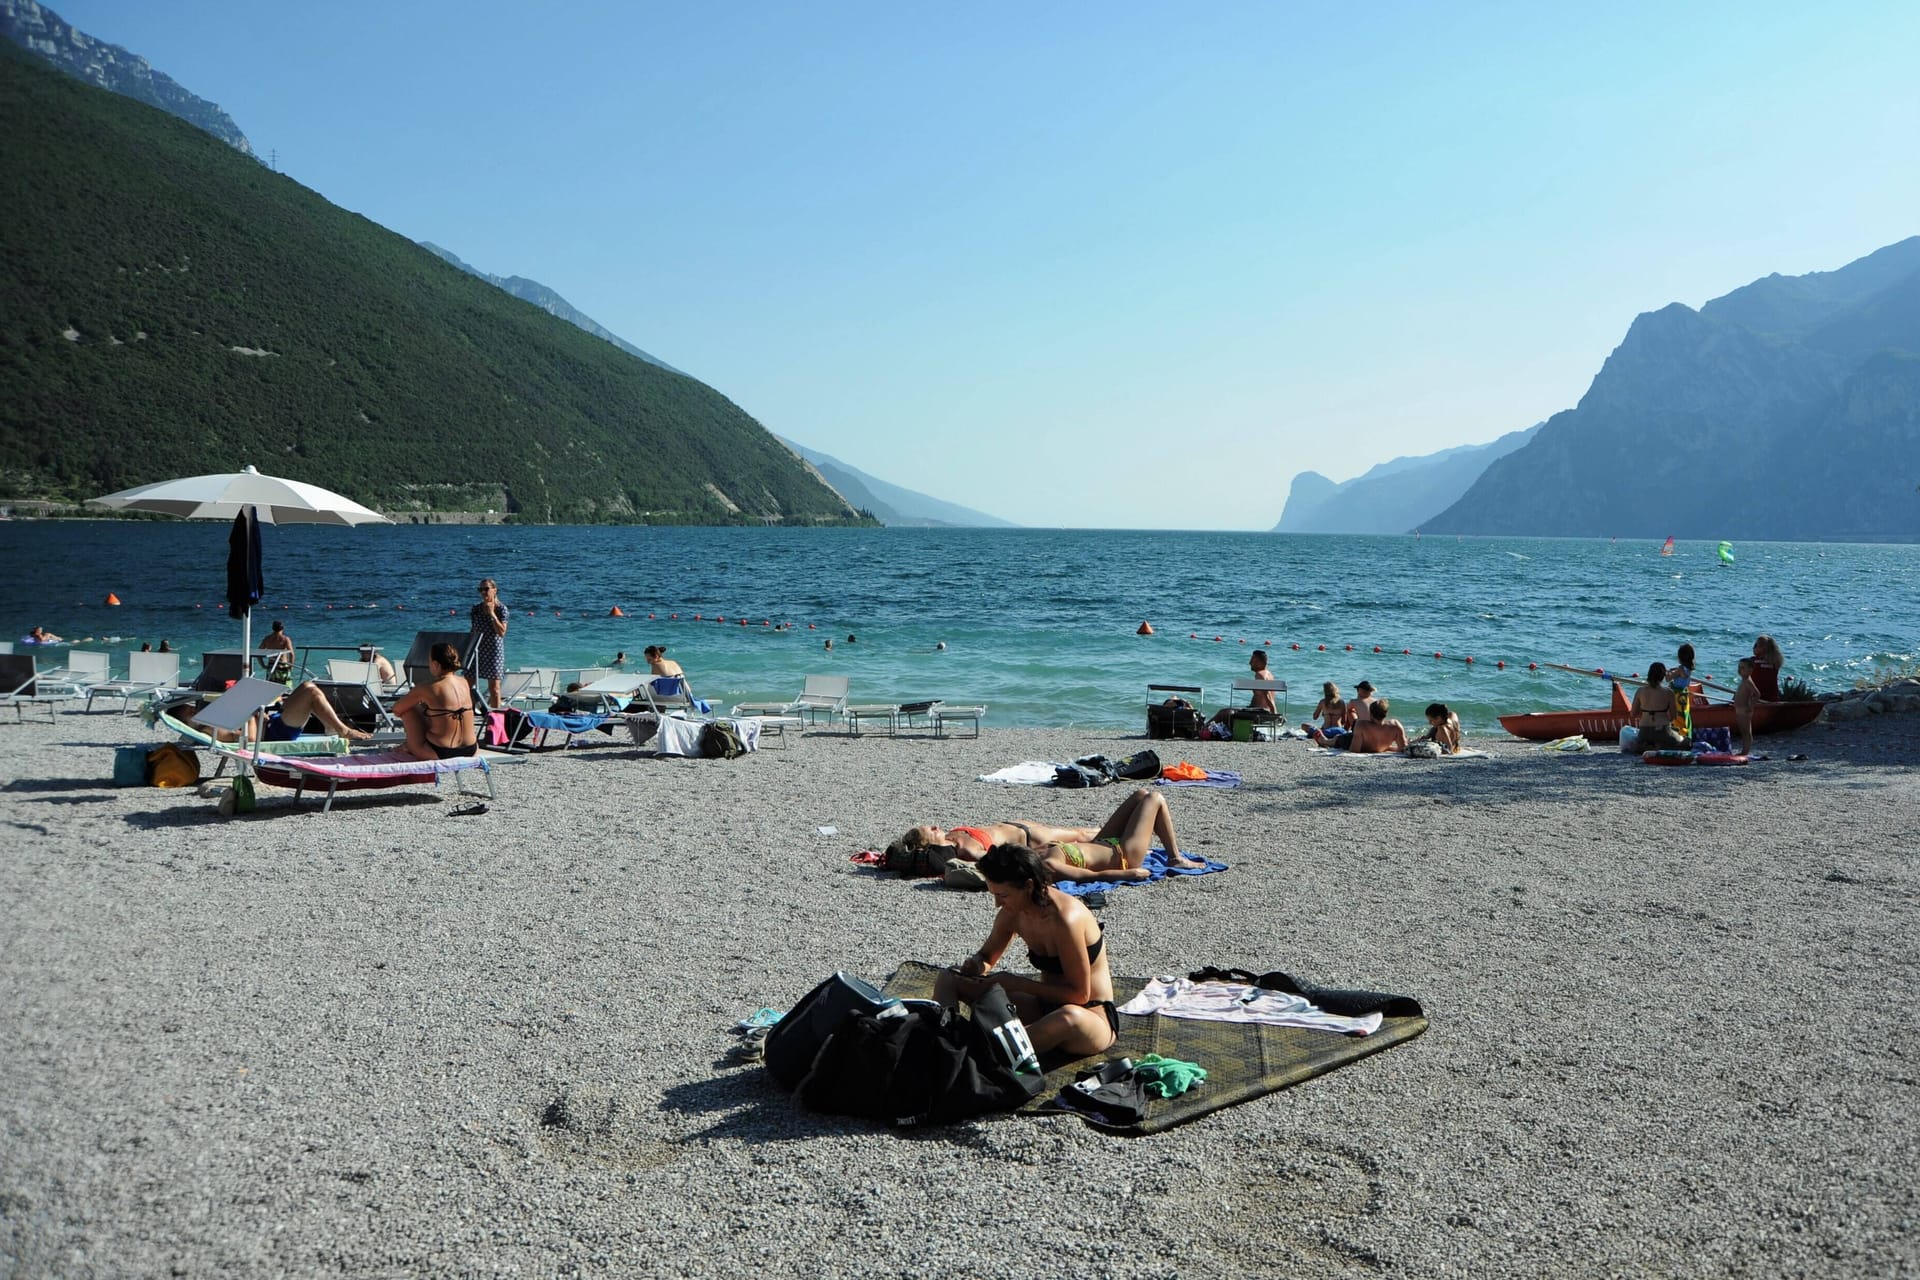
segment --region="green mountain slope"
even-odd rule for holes
[[[447,264],[419,246],[327,201],[169,115],[74,81],[0,46],[0,135],[8,139],[0,193],[0,497],[83,497],[146,481],[246,465],[328,486],[389,512],[505,511],[530,521],[789,522],[856,521],[855,512],[755,421],[709,386],[648,364]]]

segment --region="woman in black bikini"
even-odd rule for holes
[[[1026,1025],[1034,1050],[1043,1054],[1058,1048],[1080,1058],[1107,1050],[1117,1038],[1118,1022],[1102,926],[1080,900],[1049,886],[1049,871],[1035,852],[1019,845],[997,845],[977,862],[998,909],[987,941],[960,965],[942,972],[936,981],[935,998],[945,1004],[978,999],[990,985],[1004,989]],[[1016,936],[1025,943],[1035,976],[991,971]]]
[[[477,752],[472,686],[462,672],[459,654],[450,643],[433,645],[429,658],[433,679],[409,691],[394,703],[392,711],[403,720],[406,735],[405,750],[416,759],[429,760],[474,756]]]
[[[1062,827],[1044,823],[1013,821],[964,827],[915,826],[889,848],[889,863],[899,862],[898,854],[928,849],[939,864],[954,859],[977,863],[994,844],[1023,843],[1038,855],[1053,880],[1091,881],[1150,878],[1144,860],[1156,841],[1166,849],[1172,866],[1191,869],[1205,865],[1181,854],[1164,794],[1143,788],[1130,795],[1100,827]]]

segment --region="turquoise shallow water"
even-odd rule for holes
[[[1638,672],[1691,639],[1708,676],[1726,681],[1758,632],[1771,631],[1786,649],[1789,673],[1827,690],[1920,656],[1920,546],[1741,543],[1733,566],[1718,565],[1713,543],[1681,543],[1669,559],[1650,541],[1307,536],[1255,534],[1017,530],[401,527],[264,529],[266,597],[255,616],[256,635],[278,617],[301,644],[378,643],[397,656],[418,627],[463,625],[479,576],[494,576],[513,611],[509,665],[583,666],[664,642],[703,696],[724,702],[792,695],[808,672],[847,673],[856,702],[942,697],[990,704],[989,725],[1140,727],[1147,681],[1203,683],[1218,704],[1254,646],[1266,643],[1301,720],[1325,681],[1371,680],[1411,719],[1430,701],[1447,701],[1471,728],[1492,728],[1497,713],[1605,704],[1606,685],[1588,677],[1524,669],[1531,662]],[[187,654],[238,644],[239,627],[223,610],[226,526],[212,522],[18,522],[0,523],[7,586],[0,602],[0,636],[17,637],[37,623],[87,647],[123,651],[164,637]],[[1158,634],[1133,634],[1144,619]]]

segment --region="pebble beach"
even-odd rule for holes
[[[262,1275],[309,1276],[1893,1276],[1919,1273],[1915,869],[1920,827],[1920,712],[1893,710],[1760,741],[1771,758],[1744,768],[1652,768],[1608,750],[1559,755],[1504,738],[1475,740],[1489,757],[1446,762],[1329,758],[1299,743],[1154,743],[1113,731],[989,729],[977,740],[812,733],[735,761],[661,760],[621,740],[503,763],[487,813],[457,817],[450,787],[345,795],[330,814],[264,787],[258,812],[228,820],[196,793],[111,785],[113,747],[156,739],[135,717],[68,712],[0,730],[0,1274],[23,1277]],[[879,981],[905,959],[952,963],[985,937],[989,899],[851,865],[916,821],[1099,822],[1125,791],[998,787],[975,777],[1020,760],[1128,754],[1144,748],[1243,774],[1241,787],[1168,793],[1185,848],[1232,865],[1221,874],[1111,892],[1101,913],[1116,974],[1162,974],[1222,964],[1415,995],[1432,1021],[1424,1036],[1320,1078],[1150,1138],[1113,1138],[1072,1117],[1002,1118],[907,1134],[802,1110],[734,1049],[730,1025],[761,1007],[785,1008],[836,968]]]

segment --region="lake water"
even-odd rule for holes
[[[379,643],[397,660],[420,628],[463,627],[480,576],[495,576],[514,615],[508,640],[509,666],[583,666],[662,642],[687,669],[697,694],[722,703],[793,695],[807,673],[846,673],[856,702],[934,697],[989,704],[988,725],[1141,727],[1148,681],[1205,684],[1209,706],[1222,702],[1253,646],[1269,647],[1276,675],[1290,682],[1296,723],[1318,698],[1320,682],[1370,680],[1415,724],[1428,701],[1448,702],[1471,728],[1492,729],[1496,713],[1605,705],[1606,685],[1589,677],[1528,668],[1529,662],[1639,672],[1690,639],[1708,676],[1727,683],[1758,632],[1771,632],[1785,648],[1789,672],[1820,689],[1843,688],[1885,666],[1915,663],[1920,644],[1920,546],[1741,543],[1732,566],[1718,564],[1714,543],[1681,543],[1669,559],[1654,541],[1368,537],[1126,531],[377,526],[354,529],[264,527],[266,596],[254,615],[256,638],[278,617],[299,644]],[[240,626],[223,609],[227,525],[215,522],[0,522],[0,555],[7,563],[0,636],[17,637],[37,623],[88,648],[124,651],[167,638],[196,665],[201,650],[237,646]],[[1148,619],[1157,635],[1133,634]]]

